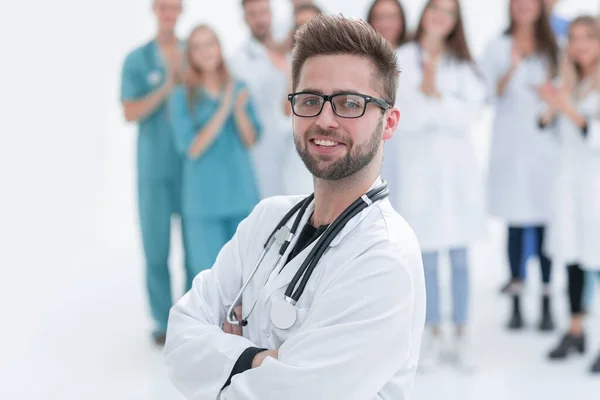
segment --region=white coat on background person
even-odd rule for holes
[[[291,126],[283,112],[281,104],[281,93],[285,93],[287,89],[287,74],[272,64],[266,47],[253,37],[235,53],[228,63],[233,75],[247,84],[253,102],[256,106],[263,128],[263,134],[251,151],[261,197],[264,198],[283,194],[283,176],[281,167],[284,163],[284,153],[286,136],[291,136]]]
[[[198,275],[191,290],[172,308],[165,354],[171,380],[188,399],[278,399],[295,400],[318,399],[407,399],[418,360],[424,317],[425,288],[419,245],[411,229],[393,209],[387,199],[376,202],[351,220],[337,236],[308,281],[305,291],[297,304],[298,320],[289,330],[280,330],[272,325],[269,314],[272,304],[282,299],[288,284],[315,243],[308,246],[281,270],[273,266],[279,247],[274,245],[243,295],[242,305],[251,305],[258,296],[258,301],[241,336],[226,334],[220,328],[228,310],[262,252],[264,243],[277,223],[302,197],[276,197],[263,200],[241,225],[232,240],[224,246],[212,268]],[[251,346],[279,350],[278,359],[267,357],[260,368],[249,370],[234,377],[230,385],[219,394],[240,354]],[[314,202],[305,213],[300,226],[307,224],[314,207]],[[297,241],[297,236],[281,259],[285,260]],[[294,216],[287,226],[292,227]]]
[[[307,168],[297,152],[294,142],[292,128],[291,115],[286,121],[288,135],[285,135],[284,144],[284,156],[282,168],[282,186],[284,195],[308,195],[313,192],[313,176]]]
[[[553,207],[551,194],[555,171],[557,144],[555,138],[543,132],[538,126],[537,117],[543,110],[544,106],[535,88],[546,82],[549,77],[550,66],[542,56],[535,54],[524,58],[516,68],[502,96],[498,96],[497,89],[499,81],[511,67],[511,50],[513,46],[512,36],[503,35],[489,44],[481,61],[480,68],[485,75],[489,99],[495,110],[488,176],[488,200],[490,216],[503,218],[509,225],[516,226],[545,225],[548,221]]]
[[[478,76],[474,65],[459,60],[447,53],[437,62],[436,86],[441,95],[440,99],[426,96],[420,88],[423,79],[421,48],[415,41],[399,47],[397,54],[401,71],[396,103],[402,114],[395,137],[387,143],[385,155],[395,163],[395,170],[386,169],[381,173],[394,189],[393,205],[415,231],[423,252],[466,246],[485,234],[486,215],[482,177],[471,138],[472,128],[484,103],[484,86],[482,77]]]
[[[582,135],[581,129],[570,119],[562,114],[558,118],[558,124],[556,128],[560,143],[559,160],[555,191],[553,196],[556,200],[554,212],[549,225],[549,239],[547,243],[547,252],[567,264],[581,263],[583,269],[600,269],[600,92],[592,91],[576,104],[577,111],[587,119],[588,129],[586,137]]]
[[[308,195],[313,192],[314,184],[312,175],[299,155],[294,142],[293,128],[291,111],[291,107],[287,101],[287,96],[291,89],[291,77],[289,77],[288,84],[285,91],[282,95],[284,105],[290,107],[289,110],[290,115],[286,115],[284,110],[283,115],[281,129],[285,132],[283,144],[282,177],[282,194],[291,196],[304,195]],[[288,54],[287,59],[291,66],[291,54]]]

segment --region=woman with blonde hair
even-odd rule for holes
[[[176,147],[185,157],[183,172],[182,197],[182,218],[190,269],[187,273],[187,289],[191,287],[192,280],[200,272],[211,267],[220,249],[235,233],[238,223],[250,213],[259,200],[258,190],[251,162],[249,150],[256,142],[260,134],[260,127],[245,85],[232,79],[225,66],[219,41],[214,31],[206,25],[201,25],[193,29],[188,40],[187,55],[188,68],[184,85],[174,91],[169,103],[169,110],[173,126]]]
[[[548,111],[541,117],[540,125],[556,131],[560,145],[559,170],[556,178],[555,211],[550,223],[548,249],[554,259],[567,261],[568,269],[568,279],[571,319],[570,330],[549,354],[550,359],[564,359],[573,351],[583,353],[586,349],[581,305],[585,279],[584,270],[600,270],[600,53],[600,26],[596,17],[582,16],[575,19],[570,28],[566,56],[561,65],[560,88],[548,83],[539,89],[540,96],[547,105]],[[591,367],[592,372],[600,373],[600,355]]]

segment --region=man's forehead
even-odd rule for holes
[[[335,92],[344,91],[375,94],[376,84],[374,77],[374,69],[372,63],[367,58],[350,55],[328,55],[308,58],[305,62],[300,72],[298,83],[298,89],[303,90],[311,89],[320,93],[331,94]]]

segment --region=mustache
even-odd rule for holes
[[[342,137],[338,132],[329,130],[325,130],[320,128],[316,128],[311,130],[307,131],[307,136],[309,140],[316,136],[329,138],[336,142],[344,143],[347,141],[346,138]]]

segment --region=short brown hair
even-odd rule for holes
[[[377,31],[364,21],[346,18],[342,16],[320,15],[314,17],[297,31],[295,35],[295,45],[292,56],[292,86],[295,91],[298,84],[301,69],[308,58],[325,55],[340,55],[344,54],[360,56],[369,59],[375,67],[375,74],[376,85],[380,88],[383,99],[394,105],[398,83],[398,64],[395,52],[391,46]]]

